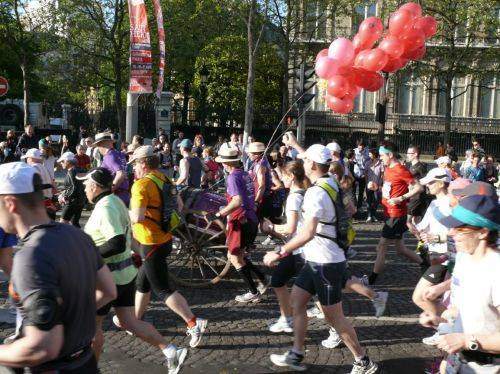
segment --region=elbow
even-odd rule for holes
[[[32,367],[37,366],[50,361],[57,359],[60,353],[61,347],[55,344],[51,344],[48,346],[35,346],[28,348],[28,352],[27,352],[23,363],[25,366]]]
[[[113,287],[110,287],[110,288],[107,292],[105,296],[108,300],[108,303],[116,299],[118,295],[117,291],[117,287],[116,287],[113,282]]]

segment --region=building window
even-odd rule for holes
[[[480,83],[479,95],[479,101],[478,116],[486,118],[500,118],[500,104],[497,102],[500,101],[500,88],[498,85],[500,78],[492,76],[485,79]]]
[[[376,4],[374,3],[370,3],[363,5],[359,5],[355,7],[354,12],[352,18],[352,33],[353,35],[357,33],[359,28],[359,26],[363,20],[369,17],[377,15],[376,14]]]
[[[467,87],[465,78],[455,78],[453,82],[452,91],[452,116],[457,117],[463,117],[466,109],[466,97],[467,93],[466,89]]]
[[[398,92],[398,112],[402,114],[412,114],[419,115],[423,114],[424,110],[424,88],[425,88],[421,79],[413,77],[409,74],[405,74],[402,79]]]
[[[354,99],[354,111],[360,113],[374,113],[375,109],[376,97],[376,92],[369,92],[363,89],[358,96]]]
[[[496,44],[500,43],[499,42],[500,29],[494,26],[498,25],[498,21],[500,21],[500,7],[496,7],[493,11],[497,19],[497,23],[492,24],[494,25],[489,25],[486,30],[485,44],[491,45]]]
[[[305,1],[305,11],[306,33],[305,38],[308,40],[326,40],[327,30],[327,7],[325,3],[320,1],[315,0]]]

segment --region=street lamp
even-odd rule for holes
[[[200,123],[202,127],[204,127],[206,120],[207,88],[207,84],[209,73],[209,72],[208,68],[204,65],[203,65],[199,73],[200,77],[200,88],[201,98],[200,102],[201,106],[200,111]]]

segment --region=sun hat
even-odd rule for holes
[[[225,147],[221,147],[215,160],[218,163],[228,163],[239,162],[240,160],[240,156],[238,150],[233,148]]]
[[[76,161],[76,158],[74,153],[69,151],[64,153],[63,153],[57,161],[57,162],[68,161]]]
[[[87,173],[82,175],[78,175],[76,178],[83,181],[92,180],[101,186],[107,188],[111,187],[114,179],[110,171],[105,168],[99,167],[91,170]]]
[[[109,132],[100,132],[102,133],[98,133],[95,137],[95,140],[91,147],[94,147],[98,145],[98,144],[102,142],[109,141],[113,142],[114,141],[113,136],[113,134]]]
[[[35,185],[34,180],[34,175],[38,173],[38,169],[23,162],[11,162],[0,165],[0,195],[14,195],[30,193],[48,188],[48,185],[38,184]]]
[[[446,156],[441,156],[443,157],[440,157],[434,162],[438,165],[443,164],[447,164],[445,165],[451,164],[451,160],[450,157]]]
[[[43,156],[40,150],[36,148],[32,148],[28,150],[25,155],[21,156],[21,159],[34,158],[32,159],[42,160],[43,158]]]
[[[265,152],[266,148],[265,144],[260,142],[253,142],[248,145],[248,153],[261,153]]]
[[[320,144],[314,144],[309,147],[305,152],[298,155],[297,158],[302,159],[308,159],[319,164],[328,164],[332,162],[331,153],[329,149],[325,146]]]
[[[489,229],[491,231],[498,231],[500,228],[500,205],[497,198],[492,196],[478,195],[472,195],[460,199],[458,204],[452,211],[451,215],[443,218],[440,221],[443,225],[449,228],[454,228],[464,226],[471,226]]]
[[[433,181],[441,181],[446,183],[450,183],[451,179],[451,176],[448,170],[445,170],[441,168],[433,168],[428,172],[426,176],[419,181],[421,185],[426,185],[432,182]]]
[[[136,148],[133,153],[130,157],[128,164],[134,163],[136,160],[144,158],[151,157],[155,155],[153,147],[149,145],[145,145]]]
[[[458,190],[461,190],[466,187],[472,183],[469,179],[461,178],[462,177],[458,178],[454,179],[456,180],[451,181],[449,186],[448,188],[448,192],[454,194],[455,194],[454,192]],[[460,193],[456,194],[458,195],[460,195]]]
[[[325,146],[331,151],[329,152],[333,152],[340,153],[342,150],[339,144],[335,142],[330,142],[332,143],[329,143]]]

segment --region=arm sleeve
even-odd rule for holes
[[[239,191],[236,178],[232,175],[229,175],[227,179],[227,191],[226,189],[227,194],[231,197],[233,197],[240,194]]]
[[[103,258],[107,258],[121,253],[126,250],[126,238],[124,234],[118,235],[112,238],[107,241],[102,245],[98,247],[99,251]]]
[[[145,184],[140,181],[138,181],[132,185],[130,205],[130,208],[134,209],[135,208],[143,208],[147,207],[148,203],[147,191],[146,184]]]

